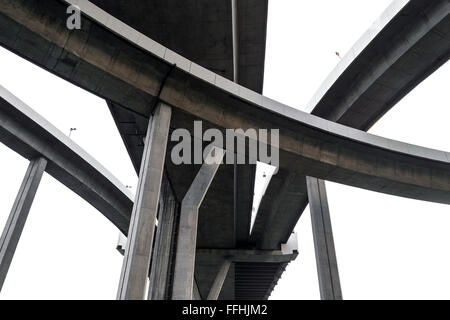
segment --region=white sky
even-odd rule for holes
[[[450,245],[450,209],[446,206],[384,195],[331,183],[327,183],[343,296],[348,299],[450,298],[447,288],[450,286],[450,258],[447,252]],[[2,292],[0,299],[115,299],[122,259],[115,249],[118,233],[116,228],[92,207],[52,178],[45,174],[31,211]],[[319,1],[271,0],[269,7],[265,84],[264,94],[302,110],[316,90],[338,62],[335,51],[344,54],[389,4],[390,0],[323,0]],[[125,184],[136,186],[136,176],[111,116],[104,101],[56,77],[0,48],[0,83],[67,134],[72,126],[77,128],[72,138],[121,180]],[[448,137],[450,65],[446,64],[389,112],[371,131],[376,134],[429,147],[450,151]],[[318,299],[319,295],[309,214],[307,209],[296,228],[299,238],[300,254],[296,261],[290,264],[272,295],[272,299]],[[27,161],[0,144],[0,227],[4,225],[28,165]]]

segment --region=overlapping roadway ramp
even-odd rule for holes
[[[395,1],[360,39],[329,76],[314,96],[307,109],[313,114],[343,124],[366,131],[381,117],[401,99],[449,59],[450,55],[450,4],[449,0],[439,1],[418,0],[420,1]],[[291,172],[280,172],[283,177],[275,176],[272,180],[262,201],[255,224],[252,238],[260,248],[274,248],[287,240],[308,202],[305,179]],[[277,193],[281,185],[283,192]]]
[[[131,111],[139,123],[149,116],[156,97],[173,106],[172,128],[192,128],[192,119],[202,119],[205,127],[212,126],[220,129],[231,128],[280,128],[280,173],[295,181],[301,176],[308,175],[380,192],[438,202],[448,203],[450,198],[450,165],[447,153],[417,147],[373,136],[308,115],[278,103],[225,79],[189,61],[132,29],[108,17],[105,13],[90,6],[85,6],[90,18],[84,17],[81,31],[71,32],[65,28],[65,3],[54,0],[40,2],[0,0],[0,27],[8,32],[0,33],[0,43],[4,46],[57,75],[98,95],[115,104]],[[215,224],[214,217],[230,217],[234,214],[228,203],[214,203],[214,211],[208,215],[200,214],[211,218],[204,229],[205,237],[216,238],[218,228],[223,235],[234,234],[234,219],[227,219],[222,227]],[[204,202],[215,200],[211,193],[215,189],[224,194],[233,194],[233,187],[216,178]],[[275,225],[269,232],[281,235],[285,229],[289,235],[293,225],[283,229]],[[286,226],[300,214],[297,210],[287,221]],[[235,292],[225,292],[222,297],[233,298]],[[133,133],[136,137],[143,133],[138,126]],[[226,246],[236,240],[225,236]],[[182,188],[184,183],[181,178],[178,188]],[[274,272],[275,282],[280,272]],[[139,144],[142,139],[136,138],[135,143]],[[273,288],[273,281],[267,290]],[[296,192],[294,188],[284,188]]]

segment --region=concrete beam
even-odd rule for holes
[[[82,9],[94,22],[85,17],[83,26],[91,27],[75,33],[65,29],[65,18],[55,14],[56,21],[49,20],[51,9],[60,2],[48,1],[44,2],[23,2],[18,5],[7,2],[0,9],[5,21],[0,20],[3,25],[16,29],[20,25],[29,31],[5,34],[1,43],[18,52],[36,36],[44,43],[71,51],[69,76],[78,77],[70,80],[114,102],[129,105],[137,112],[142,112],[143,103],[151,95],[158,95],[161,81],[165,76],[170,64],[177,63],[177,67],[169,76],[159,96],[161,100],[183,111],[174,123],[174,127],[185,127],[187,114],[210,123],[219,129],[232,128],[280,128],[280,168],[336,182],[380,192],[418,199],[449,204],[450,182],[447,172],[450,162],[446,153],[410,145],[371,135],[312,116],[244,88],[177,56],[167,55],[170,51],[147,37],[113,19],[107,14],[86,1]],[[45,56],[40,60],[28,57],[40,65],[58,62],[63,52],[58,51],[56,56]],[[138,104],[124,95],[117,96],[117,92],[123,92],[124,86],[143,98]],[[93,74],[101,78],[101,85],[91,80]],[[120,55],[111,53],[111,48],[120,48]],[[56,65],[52,71],[61,75]],[[89,80],[82,76],[89,70]],[[91,33],[95,33],[95,37],[85,36]],[[62,19],[61,28],[56,27]],[[88,70],[77,70],[73,68],[85,68]]]
[[[0,240],[0,291],[1,291],[16,249],[30,210],[38,188],[43,174],[47,165],[47,160],[43,158],[39,158],[31,161],[28,168],[14,203],[1,237]]]
[[[127,234],[133,203],[132,195],[124,185],[98,162],[63,133],[19,99],[0,85],[0,142],[4,144],[22,156],[30,160],[43,156],[48,162],[46,172],[93,206],[115,225],[122,233]]]
[[[450,3],[446,1],[412,1],[398,0],[393,2],[370,28],[362,36],[321,85],[307,106],[307,110],[313,114],[351,127],[366,131],[400,100],[437,69],[449,60],[450,54],[449,28],[450,24]],[[276,213],[277,218],[273,231],[260,233],[263,247],[273,247],[280,243],[294,228],[307,203],[307,194],[297,198],[304,207]],[[271,202],[266,201],[270,206],[260,205],[261,211],[269,211]],[[274,195],[268,194],[263,197],[270,199]],[[279,215],[290,217],[289,222]],[[299,184],[298,190],[305,188]]]
[[[170,106],[163,103],[159,103],[152,118],[149,122],[145,144],[138,185],[128,234],[128,238],[121,275],[117,298],[121,300],[141,300],[145,298],[146,282],[149,274],[150,260],[154,234],[157,211],[164,165],[168,135],[172,111]]]
[[[233,81],[233,65],[243,74],[244,85],[255,91],[262,90],[263,83],[267,13],[267,0],[233,0],[236,4],[233,9],[231,0],[183,1],[173,2],[162,0],[143,1],[139,0],[114,1],[106,0],[92,0],[92,3],[144,34],[181,55],[208,69],[212,70]],[[238,64],[234,62],[234,42],[235,38],[242,38],[243,50],[238,50],[242,61]],[[238,32],[238,37],[234,37],[234,31]],[[231,27],[235,21],[236,29]],[[242,10],[233,10],[238,8]]]
[[[177,203],[169,182],[167,178],[163,178],[163,182],[159,207],[158,226],[156,235],[157,239],[155,243],[149,280],[149,285],[148,300],[166,300],[168,296],[167,288],[171,258],[171,248],[173,236],[175,219],[177,207]]]
[[[414,88],[448,60],[450,56],[449,28],[450,14],[450,3],[445,0],[428,1],[416,0],[395,0],[362,36],[348,52],[320,87],[307,106],[307,110],[318,116],[366,131],[391,108]]]
[[[231,261],[227,260],[225,260],[220,267],[220,268],[212,285],[210,291],[208,295],[207,300],[218,300],[221,291],[223,286],[223,284],[227,276],[231,263]]]
[[[209,261],[222,259],[227,260],[238,263],[282,263],[289,262],[293,260],[297,257],[298,253],[298,249],[286,251],[282,250],[253,250],[231,249],[197,249],[196,255],[203,261]]]
[[[170,63],[176,62],[178,67],[171,74],[160,98],[181,110],[179,125],[185,121],[186,114],[209,121],[214,125],[224,128],[281,128],[282,150],[288,153],[282,155],[281,164],[287,170],[386,193],[447,203],[449,187],[446,166],[435,163],[449,155],[423,149],[417,150],[415,146],[399,145],[394,141],[378,144],[378,138],[327,123],[317,126],[315,117],[305,118],[300,112],[249,91],[203,69],[131,30],[100,12],[93,9],[90,15],[96,19],[83,18],[83,31],[71,32],[64,29],[65,16],[59,8],[51,8],[57,1],[35,2],[25,2],[8,6],[4,0],[1,7],[0,23],[8,33],[4,33],[0,38],[2,44],[37,64],[88,90],[138,112],[145,112],[149,100],[158,93],[159,85]],[[303,125],[320,130],[304,134]],[[437,27],[445,31],[447,17]],[[20,6],[39,6],[24,12]],[[322,133],[328,131],[330,127],[333,136],[324,137]],[[364,156],[372,152],[377,155],[371,159]],[[386,150],[394,151],[397,156],[386,154]],[[322,142],[312,138],[318,136],[325,138]],[[412,155],[413,161],[406,160],[406,154]],[[289,234],[293,227],[282,234],[282,238]],[[348,150],[335,150],[331,150],[335,146]],[[302,137],[306,137],[304,143],[298,143]],[[349,140],[356,143],[352,146],[348,146]],[[449,37],[447,31],[439,34]],[[376,151],[370,146],[382,147]],[[105,28],[97,28],[103,22]],[[117,94],[127,91],[129,95]],[[444,44],[449,42],[439,41],[437,43]],[[315,154],[310,157],[311,149]],[[359,144],[361,148],[352,148]],[[162,59],[154,59],[155,55]]]
[[[310,177],[306,177],[310,207],[316,259],[317,268],[321,298],[323,300],[342,300],[342,296],[334,243],[330,216],[326,192],[325,181]]]
[[[254,191],[254,183],[255,179],[256,165],[238,165],[235,161],[234,168],[234,221],[235,225],[234,228],[235,246],[248,245]],[[233,47],[233,68],[234,82],[239,84],[239,74],[240,66],[239,59],[240,53],[239,46],[240,42],[239,37],[239,8],[237,0],[231,0]],[[265,20],[267,21],[267,16]]]
[[[187,192],[182,202],[181,208],[178,239],[177,246],[172,297],[173,300],[191,300],[193,293],[195,258],[197,232],[198,214],[199,208],[219,167],[224,155],[223,149],[214,148],[200,169],[191,186]],[[215,161],[210,162],[214,155]]]

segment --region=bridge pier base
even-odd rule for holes
[[[31,161],[28,168],[14,203],[10,214],[0,240],[0,291],[1,291],[16,249],[30,210],[38,188],[43,174],[47,165],[47,160],[43,158],[39,158]]]
[[[197,232],[198,214],[200,206],[219,167],[223,157],[224,153],[223,149],[214,148],[215,156],[215,162],[209,165],[207,160],[202,166],[186,194],[182,202],[181,207],[175,266],[172,299],[175,300],[192,300],[194,287],[194,275],[196,247]]]
[[[342,296],[334,244],[331,222],[326,192],[325,183],[324,181],[316,178],[306,177],[307,182],[308,196],[310,205],[311,219],[313,234],[318,275],[321,299],[324,300],[342,300]]]
[[[143,153],[136,196],[129,227],[127,245],[126,245],[117,299],[122,300],[142,300],[145,298],[146,282],[148,278],[150,265],[150,260],[153,242],[156,218],[160,193],[168,137],[172,111],[170,106],[163,103],[159,103],[152,118],[150,119]]]

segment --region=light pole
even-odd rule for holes
[[[69,137],[70,139],[72,132],[77,130],[77,128],[70,128]]]

